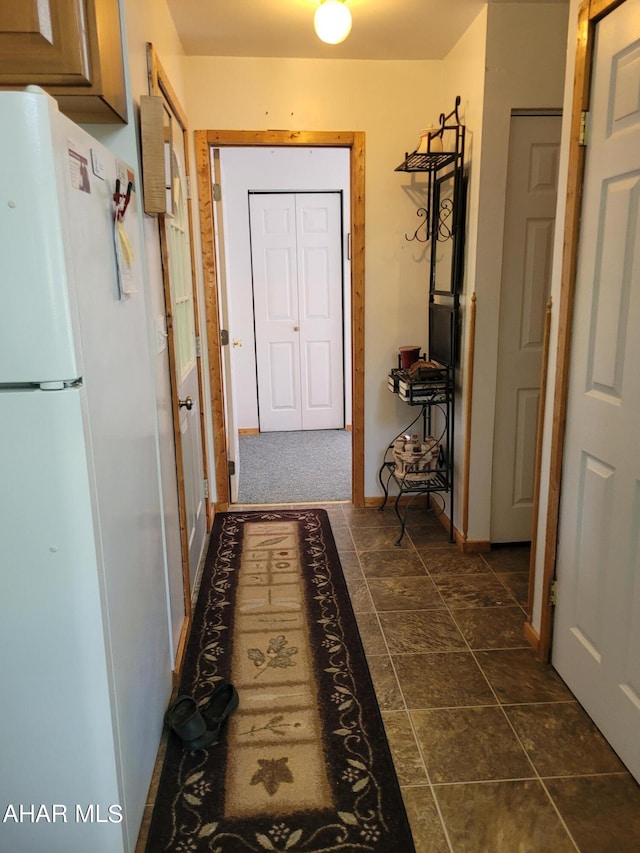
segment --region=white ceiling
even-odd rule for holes
[[[486,4],[485,0],[346,0],[354,18],[352,32],[343,44],[330,46],[319,41],[313,30],[313,17],[320,0],[166,0],[184,49],[188,55],[331,58],[344,59],[441,59],[447,54]],[[531,0],[488,0],[489,3],[506,2],[531,2]],[[568,0],[533,0],[533,2],[568,2]]]

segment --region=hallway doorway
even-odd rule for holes
[[[226,509],[234,496],[232,490],[235,464],[234,454],[240,425],[231,406],[227,405],[227,399],[233,396],[233,377],[228,370],[230,360],[219,320],[222,306],[223,323],[230,307],[222,305],[220,271],[228,275],[227,259],[215,254],[217,247],[213,212],[214,208],[212,150],[243,147],[267,147],[275,157],[280,149],[289,147],[304,148],[310,157],[327,149],[346,149],[348,153],[348,178],[350,226],[345,236],[350,267],[349,286],[344,286],[350,305],[349,342],[345,349],[350,354],[351,368],[348,374],[350,387],[345,398],[351,414],[351,468],[352,474],[351,499],[356,506],[364,506],[364,220],[364,133],[313,133],[196,131],[203,256],[207,294],[207,340],[209,353],[214,441],[214,455],[216,462],[216,509]],[[232,330],[229,346],[244,347],[244,338],[238,338]]]

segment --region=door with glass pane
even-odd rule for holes
[[[171,305],[167,305],[173,345],[177,415],[177,444],[182,463],[182,470],[178,485],[184,494],[184,501],[190,587],[192,592],[203,547],[206,528],[206,511],[203,472],[200,412],[201,407],[197,363],[193,282],[183,133],[177,122],[172,122],[173,140],[170,153],[172,186],[171,191],[173,215],[164,217],[165,259]]]

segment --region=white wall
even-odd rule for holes
[[[342,191],[345,241],[344,265],[346,306],[344,316],[349,317],[350,264],[346,257],[346,235],[349,231],[350,187],[349,149],[303,148],[223,148],[220,153],[222,195],[226,241],[227,291],[229,295],[230,339],[242,340],[242,345],[231,349],[231,363],[237,429],[259,428],[256,386],[257,388],[253,315],[251,308],[253,303],[248,204],[248,192],[253,191]],[[349,359],[345,366],[346,377],[347,423],[351,423],[351,368]],[[350,329],[347,323],[345,343],[346,356],[350,354]]]
[[[456,96],[460,95],[459,117],[465,126],[465,170],[468,176],[463,286],[460,296],[461,328],[460,363],[456,373],[455,447],[454,470],[456,497],[454,512],[454,522],[458,530],[462,529],[462,483],[467,424],[465,418],[469,329],[470,314],[469,309],[471,297],[475,290],[480,193],[485,86],[485,75],[488,16],[486,6],[444,60],[443,109],[446,115],[454,107]],[[447,515],[451,511],[449,495],[445,501]]]
[[[146,50],[147,41],[152,43],[179,99],[184,101],[184,90],[182,78],[182,48],[164,0],[120,0],[125,33],[126,75],[128,90],[129,122],[125,127],[94,125],[88,129],[122,158],[136,167],[139,178],[139,208],[145,248],[144,265],[147,284],[146,295],[150,320],[150,345],[153,355],[159,446],[159,459],[162,487],[166,566],[166,588],[169,605],[169,645],[172,666],[184,616],[183,586],[172,405],[167,348],[161,351],[157,344],[156,321],[166,316],[157,218],[143,215],[141,168],[138,133],[140,95],[149,95]]]
[[[538,546],[536,553],[535,580],[532,626],[539,633],[540,629],[544,558],[548,501],[551,442],[555,387],[555,374],[557,358],[558,326],[561,284],[568,171],[570,128],[570,119],[572,110],[574,73],[577,41],[577,28],[579,0],[571,0],[566,48],[566,66],[563,105],[564,119],[563,123],[559,167],[559,179],[551,289],[552,305],[547,390],[543,434],[542,457],[542,470],[537,537]]]
[[[172,688],[171,672],[173,667],[178,626],[184,613],[174,442],[167,352],[157,353],[154,318],[165,314],[157,220],[142,214],[141,169],[138,134],[138,106],[140,94],[148,94],[146,59],[146,41],[153,42],[175,90],[182,98],[181,59],[182,50],[164,0],[120,0],[122,21],[129,122],[126,126],[96,125],[86,126],[89,132],[136,169],[140,234],[145,256],[141,258],[145,283],[144,295],[149,319],[149,345],[153,374],[148,377],[155,392],[159,490],[157,510],[149,520],[148,552],[154,575],[147,578],[150,593],[139,614],[146,642],[131,650],[144,677],[140,681],[138,714],[145,733],[140,775],[148,781],[137,792],[137,801],[128,804],[131,850],[135,845],[137,829],[141,820],[163,726],[163,716]]]
[[[407,174],[393,172],[408,150],[415,149],[421,128],[436,121],[444,106],[440,92],[442,81],[442,61],[360,61],[202,57],[186,57],[184,81],[191,129],[271,129],[364,131],[366,135],[366,175],[365,196],[366,236],[365,275],[365,496],[380,496],[377,473],[386,445],[406,425],[408,408],[387,391],[386,378],[390,368],[396,366],[398,347],[408,343],[426,346],[428,269],[423,246],[405,241],[405,233],[413,234],[417,224],[416,200],[403,190],[411,183]]]
[[[151,339],[154,356],[162,481],[167,553],[167,588],[170,607],[170,639],[173,663],[184,617],[184,587],[183,583],[172,402],[167,349],[161,350],[157,343],[156,325],[151,328]],[[151,42],[178,98],[183,102],[184,92],[181,70],[182,49],[165,3],[151,0],[126,0],[125,6],[132,102],[134,109],[129,128],[138,147],[139,109],[139,96],[149,94],[147,68],[146,43]],[[145,216],[143,224],[146,253],[147,278],[151,320],[161,322],[166,314],[157,217]]]

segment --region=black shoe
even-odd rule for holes
[[[198,708],[197,704],[192,697],[184,695],[177,698],[175,702],[170,706],[165,715],[165,722],[181,739],[185,747],[191,751],[199,749],[205,749],[218,741],[218,731],[209,725]]]
[[[228,683],[223,683],[217,686],[207,703],[200,710],[206,721],[207,728],[217,733],[218,741],[222,735],[224,727],[231,713],[238,707],[239,701],[239,697],[236,688],[232,685]]]

